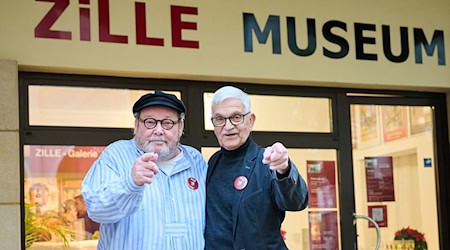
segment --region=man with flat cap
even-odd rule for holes
[[[108,145],[97,161],[93,164],[82,183],[82,193],[85,200],[89,216],[95,221],[101,223],[98,249],[118,250],[165,249],[204,249],[205,205],[205,181],[207,165],[199,151],[191,147],[179,143],[184,127],[185,105],[176,96],[159,91],[142,96],[134,105],[132,110],[135,117],[134,132],[134,138],[127,140],[120,140]]]

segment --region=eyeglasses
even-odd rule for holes
[[[159,120],[152,118],[148,118],[144,119],[138,118],[139,121],[142,122],[147,129],[152,129],[156,127],[159,121],[161,125],[161,127],[165,130],[169,130],[173,128],[175,124],[179,123],[179,119],[178,121],[174,121],[170,119],[165,119]]]
[[[235,114],[229,117],[224,117],[220,116],[212,117],[211,120],[214,126],[216,127],[220,127],[225,126],[227,118],[229,120],[231,124],[235,126],[243,123],[244,121],[244,117],[249,114],[251,113],[249,111],[248,113],[242,114]]]

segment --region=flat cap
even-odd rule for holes
[[[163,106],[171,108],[175,110],[180,114],[185,113],[186,109],[183,102],[176,97],[175,95],[171,94],[165,93],[159,90],[157,90],[153,93],[146,94],[142,96],[137,100],[132,109],[133,113],[136,113],[140,111],[145,108],[152,106]]]

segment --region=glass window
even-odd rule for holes
[[[134,103],[142,95],[154,91],[148,90],[139,90],[83,87],[49,86],[29,85],[29,126],[57,126],[80,127],[124,128],[132,128],[134,119],[131,111]],[[181,99],[181,92],[176,92],[166,91],[175,95]]]
[[[26,246],[33,245],[30,249],[60,249],[63,241],[67,241],[72,248],[92,249],[96,247],[96,240],[99,236],[99,224],[92,221],[87,215],[81,193],[81,184],[85,175],[93,163],[104,150],[105,146],[56,146],[24,145],[24,198],[25,208]]]
[[[279,96],[254,95],[250,95],[252,106],[252,111],[256,116],[257,121],[254,126],[253,131],[281,132],[315,132],[330,133],[332,130],[332,125],[330,99],[326,98],[295,97]],[[213,93],[204,93],[204,103],[205,125],[205,130],[213,130],[214,128],[211,122],[211,101],[213,97]]]

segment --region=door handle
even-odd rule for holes
[[[380,234],[380,230],[378,225],[377,222],[368,216],[362,215],[358,215],[354,213],[353,214],[354,219],[355,217],[354,224],[356,224],[356,219],[365,219],[371,222],[375,227],[377,234],[377,242],[375,248],[375,250],[378,250],[380,246],[381,237]]]

